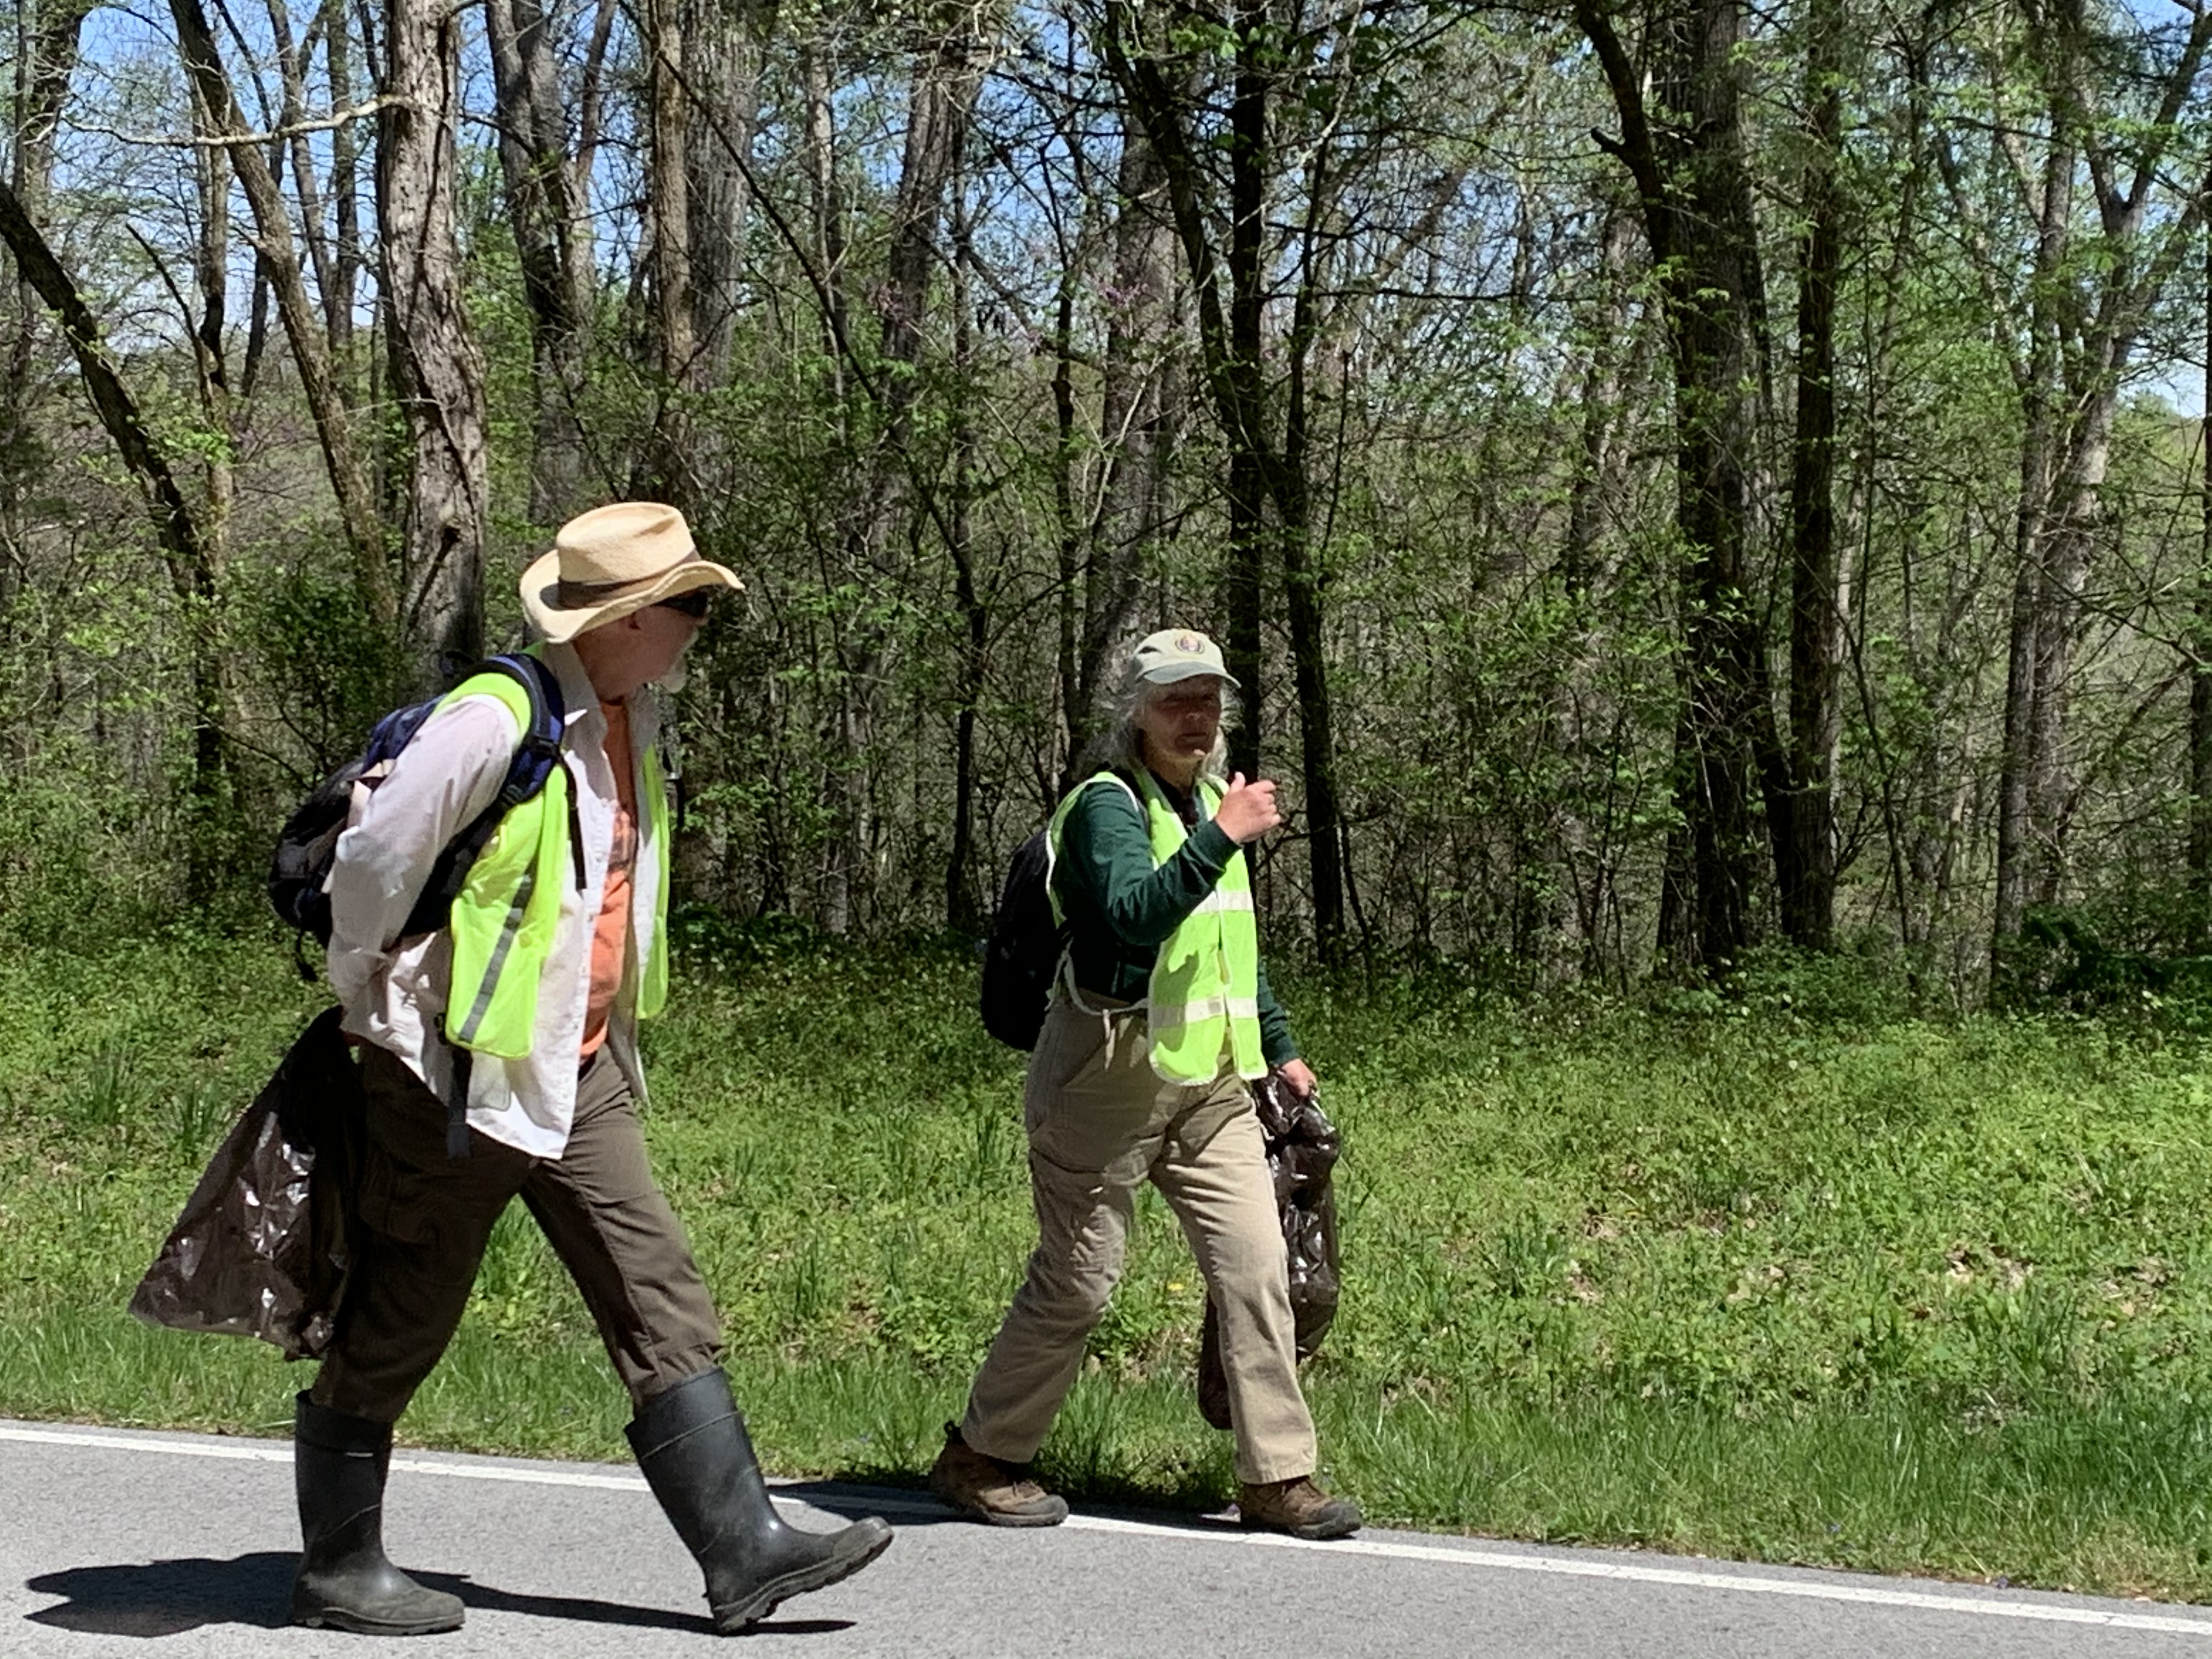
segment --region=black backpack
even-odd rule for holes
[[[332,927],[326,884],[339,837],[346,827],[356,784],[374,787],[387,775],[398,755],[443,699],[443,695],[392,711],[379,720],[363,750],[318,784],[286,821],[275,849],[268,885],[270,899],[280,919],[326,945]],[[462,677],[464,680],[489,673],[502,674],[522,684],[529,698],[530,720],[495,799],[444,848],[400,934],[403,938],[442,927],[471,867],[506,814],[541,791],[559,758],[559,743],[566,713],[557,678],[542,661],[528,654],[502,654],[488,659]]]
[[[1054,917],[1049,892],[1052,858],[1047,830],[1039,830],[1022,842],[1012,857],[985,952],[979,1000],[984,1025],[992,1036],[1019,1050],[1032,1051],[1039,1036],[1066,943],[1065,932]]]

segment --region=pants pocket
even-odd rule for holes
[[[372,1144],[364,1158],[356,1201],[359,1221],[371,1232],[411,1244],[427,1245],[433,1242],[432,1212],[422,1179],[400,1169],[390,1154]]]
[[[1082,1015],[1058,1000],[1050,1006],[1024,1079],[1024,1108],[1025,1130],[1034,1138],[1050,1110],[1054,1101],[1103,1044],[1103,1022],[1093,1017]]]
[[[1032,1152],[1065,1172],[1103,1175],[1109,1181],[1132,1183],[1143,1176],[1161,1142],[1158,1086],[1148,1070],[1105,1063],[1103,1042],[1060,1086],[1030,1103],[1030,1141]]]

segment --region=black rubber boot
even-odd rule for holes
[[[319,1406],[303,1393],[297,1397],[295,1437],[295,1486],[305,1544],[293,1591],[291,1623],[366,1634],[415,1635],[453,1630],[462,1626],[465,1608],[458,1596],[427,1589],[390,1564],[381,1541],[381,1507],[390,1457],[391,1426]]]
[[[872,1516],[836,1531],[818,1534],[784,1524],[773,1505],[724,1371],[716,1368],[697,1374],[646,1402],[626,1431],[649,1486],[678,1534],[704,1570],[707,1598],[718,1633],[739,1632],[791,1596],[826,1587],[857,1572],[888,1547],[893,1534],[885,1522]]]

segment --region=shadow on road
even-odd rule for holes
[[[266,1629],[285,1627],[296,1554],[258,1552],[227,1560],[194,1559],[75,1567],[28,1579],[27,1589],[68,1600],[27,1615],[29,1620],[52,1628],[87,1633],[155,1638],[179,1634],[207,1625],[236,1625]],[[707,1615],[614,1603],[591,1598],[532,1595],[503,1590],[454,1575],[417,1571],[420,1583],[459,1595],[470,1609],[623,1627],[713,1633]],[[849,1620],[783,1619],[763,1621],[753,1627],[761,1632],[796,1635],[834,1633],[852,1627]]]
[[[974,1523],[924,1490],[909,1490],[860,1485],[837,1480],[777,1481],[771,1490],[776,1497],[798,1500],[810,1506],[848,1519],[878,1515],[899,1529],[947,1524],[967,1526]]]
[[[878,1514],[899,1530],[945,1525],[969,1527],[979,1524],[927,1492],[834,1479],[778,1482],[773,1489],[777,1497],[796,1499],[817,1509],[849,1518]],[[1201,1511],[1115,1501],[1113,1497],[1091,1493],[1075,1501],[1074,1513],[1085,1516],[1140,1522],[1152,1528],[1201,1536],[1241,1532],[1237,1523],[1220,1510]]]
[[[210,1624],[238,1624],[263,1628],[283,1626],[296,1555],[259,1552],[228,1560],[191,1558],[143,1564],[76,1567],[41,1575],[27,1581],[29,1589],[70,1599],[27,1615],[32,1623],[81,1632],[154,1638],[173,1635]]]

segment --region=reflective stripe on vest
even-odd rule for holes
[[[655,1018],[666,1005],[668,988],[668,910],[671,872],[666,838],[669,823],[666,788],[658,744],[646,750],[642,765],[646,823],[641,826],[639,868],[650,868],[657,882],[653,902],[654,929],[651,948],[638,987],[635,1012],[640,1018]]]
[[[522,1059],[531,1053],[535,1037],[539,985],[554,943],[569,864],[570,782],[565,764],[555,764],[539,793],[511,810],[494,831],[454,901],[447,925],[452,944],[451,979],[444,1035],[449,1044],[503,1059]],[[657,930],[639,985],[637,1013],[648,1018],[665,1006],[668,979],[665,918],[668,885],[665,856],[652,861],[659,878],[653,900]],[[491,674],[465,680],[440,704],[441,708],[464,696],[494,696],[515,720],[519,735],[529,727],[528,693],[508,675]],[[647,750],[642,769],[647,819],[640,834],[659,839],[665,834],[665,789],[656,751]]]
[[[1205,1084],[1218,1075],[1225,1048],[1238,1075],[1252,1079],[1266,1075],[1257,1008],[1258,950],[1248,867],[1240,848],[1233,854],[1213,888],[1159,947],[1150,977],[1146,1003],[1149,1051],[1153,1071],[1164,1079],[1185,1084]],[[1061,803],[1053,817],[1048,841],[1056,863],[1067,813],[1085,789],[1109,778],[1132,798],[1145,819],[1155,868],[1174,857],[1188,837],[1182,820],[1148,771],[1140,773],[1141,800],[1126,780],[1109,769],[1087,779]],[[1218,805],[1218,787],[1206,780],[1198,786],[1201,812]]]

